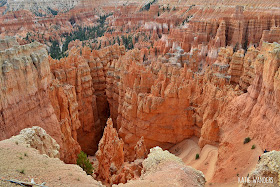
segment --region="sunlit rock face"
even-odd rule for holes
[[[143,162],[143,168],[141,174],[140,180],[132,180],[125,184],[119,184],[118,186],[159,186],[196,186],[200,187],[205,186],[206,181],[203,173],[191,167],[184,164],[181,159],[170,153],[166,150],[164,151],[159,147],[155,147],[150,150],[150,154],[148,156]],[[164,180],[167,179],[169,180]]]
[[[73,100],[77,103],[72,104],[70,100],[69,104],[72,105],[70,112],[74,112],[74,116],[76,120],[71,120],[72,126],[77,130],[76,135],[77,139],[83,150],[89,154],[94,154],[97,149],[97,145],[99,140],[95,141],[95,133],[96,129],[100,130],[99,125],[100,121],[98,117],[96,105],[96,97],[94,94],[94,90],[92,82],[92,78],[90,73],[90,69],[89,65],[85,59],[76,54],[78,50],[73,49],[68,57],[60,60],[61,61],[50,59],[50,64],[53,77],[63,84],[67,84],[69,88],[71,86],[74,96]]]
[[[5,40],[1,40],[1,50],[0,54],[1,72],[1,109],[0,125],[1,123],[0,139],[5,139],[17,134],[23,129],[34,126],[39,126],[45,129],[50,136],[54,138],[60,146],[60,158],[68,163],[75,163],[76,156],[80,150],[80,147],[77,141],[76,131],[79,125],[73,126],[72,127],[69,113],[73,114],[72,119],[75,119],[75,109],[69,112],[68,104],[69,105],[75,106],[75,96],[71,88],[63,87],[57,83],[52,83],[52,77],[49,64],[47,52],[43,45],[39,44],[37,42],[22,46],[18,45],[14,38]],[[56,99],[57,104],[54,103]],[[63,103],[60,102],[64,99]],[[60,115],[58,115],[61,109]]]

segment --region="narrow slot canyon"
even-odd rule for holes
[[[111,62],[102,62],[97,55],[94,59],[91,59],[93,54],[85,54],[90,52],[85,49],[82,56],[75,56],[75,54],[80,52],[78,49],[73,51],[73,55],[71,55],[62,61],[50,59],[51,69],[55,79],[56,79],[64,84],[70,85],[74,87],[76,92],[78,106],[79,120],[81,125],[77,130],[77,140],[82,150],[86,153],[90,155],[94,155],[98,148],[98,143],[102,136],[104,128],[105,128],[107,119],[110,117],[110,109],[109,104],[106,93],[106,76],[107,70],[103,67]],[[67,66],[63,66],[63,64],[68,64]]]

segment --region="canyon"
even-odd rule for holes
[[[252,180],[257,176],[274,178],[274,185],[279,184],[279,180],[280,118],[280,6],[278,0],[264,1],[256,1],[242,0],[237,2],[212,0],[208,1],[129,1],[125,2],[80,0],[76,1],[47,2],[43,1],[34,7],[31,1],[20,1],[25,6],[15,6],[14,1],[0,1],[0,89],[0,146],[3,150],[20,149],[35,155],[36,159],[42,159],[40,154],[46,155],[49,162],[61,167],[69,167],[82,180],[72,185],[85,184],[91,186],[120,186],[238,186],[238,177],[248,177]],[[88,155],[94,167],[94,173],[91,178],[73,166],[77,161],[77,155],[82,151]],[[10,171],[4,175],[11,178],[15,174]],[[23,148],[27,141],[30,148]],[[68,186],[64,179],[60,184]],[[265,148],[271,152],[263,154]],[[54,159],[61,159],[66,165]],[[251,140],[245,143],[246,137]],[[20,146],[14,145],[16,140]],[[54,181],[48,181],[55,186]]]

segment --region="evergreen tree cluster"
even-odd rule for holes
[[[47,15],[40,12],[34,12],[35,15],[41,17],[45,17]]]
[[[106,30],[106,28],[104,26],[100,25],[99,26],[91,27],[87,27],[81,28],[83,27],[78,27],[78,29],[72,33],[66,36],[66,38],[62,48],[62,52],[64,52],[68,50],[68,45],[71,41],[75,40],[86,41],[84,40],[94,39],[103,36]]]
[[[87,157],[86,152],[85,154],[82,150],[78,155],[77,161],[77,165],[78,165],[89,175],[91,175],[93,172],[93,167],[92,165]]]
[[[70,25],[74,25],[76,22],[76,21],[74,17],[71,17],[69,20],[69,22],[72,24]]]
[[[130,35],[126,36],[122,36],[123,43],[125,46],[125,48],[129,50],[134,48],[132,38],[132,36]]]
[[[97,38],[103,36],[107,29],[106,25],[105,27],[105,22],[108,16],[112,15],[111,14],[107,14],[109,15],[100,16],[100,19],[98,20],[100,24],[98,26],[90,27],[77,27],[77,29],[73,32],[69,34],[68,33],[64,33],[61,37],[65,37],[65,40],[62,47],[62,50],[60,50],[59,43],[58,41],[52,41],[51,40],[52,44],[50,48],[50,54],[52,58],[58,59],[62,58],[66,56],[65,53],[68,49],[68,45],[71,41],[78,40],[83,41]]]
[[[31,33],[29,31],[26,35],[25,39],[24,37],[23,39],[29,42],[30,42],[31,38]]]
[[[52,44],[50,48],[50,56],[54,59],[59,59],[63,57],[64,57],[64,55],[60,49],[59,42],[56,40],[55,40],[51,42]]]

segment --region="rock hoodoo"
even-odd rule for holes
[[[102,180],[103,180],[107,183],[111,184],[114,183],[111,178],[115,178],[117,177],[113,175],[118,175],[121,168],[124,163],[124,152],[123,148],[124,144],[122,140],[118,138],[117,130],[113,128],[112,118],[108,118],[107,125],[104,130],[104,134],[99,143],[99,148],[96,154],[96,156],[99,162],[98,167],[98,177]]]

